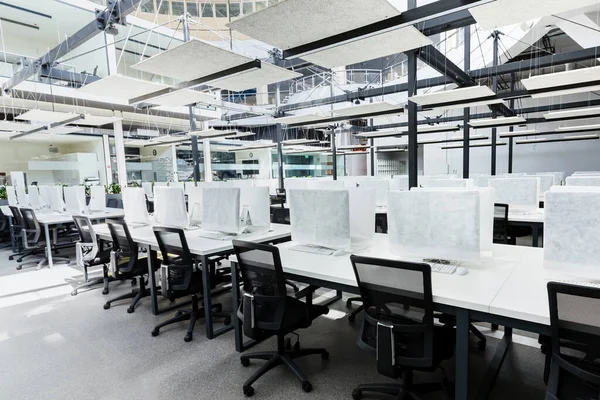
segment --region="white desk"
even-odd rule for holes
[[[199,237],[199,230],[188,230],[185,234],[189,249],[192,255],[199,260],[202,266],[206,330],[207,338],[212,339],[233,329],[233,325],[223,327],[218,330],[214,330],[213,326],[211,289],[212,285],[209,257],[227,255],[233,252],[232,240],[223,241]],[[158,306],[157,286],[154,272],[156,260],[151,252],[159,250],[157,241],[151,226],[142,227],[129,229],[132,240],[139,245],[146,248],[148,252],[148,267],[153,315],[157,315],[173,308],[160,310]],[[244,234],[239,235],[236,239],[262,243],[270,243],[288,240],[291,236],[291,229],[290,225],[272,224],[269,232]],[[94,227],[95,234],[101,239],[111,240],[110,232],[106,224],[101,224]]]

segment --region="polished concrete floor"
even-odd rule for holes
[[[242,366],[234,349],[233,332],[210,341],[206,340],[203,320],[197,324],[194,339],[190,344],[183,341],[187,324],[181,323],[164,329],[157,338],[150,335],[153,325],[173,315],[152,316],[149,299],[144,299],[133,314],[127,314],[125,303],[115,304],[109,311],[102,308],[105,299],[131,290],[130,282],[113,284],[109,295],[104,297],[98,289],[70,296],[72,286],[65,281],[81,280],[81,272],[66,266],[56,267],[51,271],[15,270],[16,263],[7,261],[8,252],[0,250],[0,399],[104,399],[109,400],[152,399],[243,399],[242,384],[258,366],[257,362],[246,368]],[[356,344],[360,321],[350,325],[346,317],[347,310],[343,302],[337,302],[329,316],[317,319],[309,329],[300,332],[302,347],[325,347],[330,353],[330,360],[324,362],[317,356],[299,360],[299,365],[313,384],[314,390],[309,394],[303,392],[292,374],[282,367],[274,369],[254,384],[256,399],[351,399],[351,391],[358,383],[391,382],[377,374],[374,356],[358,348]],[[542,379],[543,357],[533,337],[518,336],[506,359],[490,399],[543,399],[545,390]],[[474,396],[498,340],[490,336],[486,351],[477,351],[475,338],[471,340],[470,391]],[[416,381],[425,381],[442,377],[442,370],[432,374],[416,374]],[[270,350],[276,345],[270,339],[251,350]],[[453,379],[453,359],[443,364],[449,379]],[[232,309],[229,294],[218,298],[226,310]],[[448,399],[444,394],[438,393],[423,397],[427,399]]]

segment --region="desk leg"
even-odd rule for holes
[[[469,357],[469,323],[470,321],[469,310],[459,308],[456,317],[456,330],[455,367],[455,400],[468,400],[468,379]]]
[[[207,256],[201,256],[200,260],[202,268],[203,282],[203,287],[204,291],[203,294],[205,314],[206,335],[208,339],[212,339],[234,329],[234,325],[232,324],[223,327],[217,330],[214,329],[212,302],[212,280],[213,274],[209,260]],[[232,320],[236,321],[235,315],[232,315]]]
[[[532,223],[532,245],[537,248],[539,244],[539,228],[538,224],[534,223],[533,225]]]
[[[156,260],[155,254],[153,254],[151,247],[147,245],[148,263],[148,272],[150,289],[151,295],[151,299],[152,311],[153,315],[159,315],[158,300],[155,271],[156,270],[155,266]]]
[[[236,310],[238,309],[240,302],[240,298],[239,279],[238,272],[237,263],[231,261],[232,292],[232,305],[233,313],[232,317],[233,319],[235,339],[236,351],[240,352],[244,352],[244,345],[243,341],[244,339],[241,322],[237,316]]]
[[[488,399],[496,380],[505,357],[512,343],[512,327],[504,327],[504,335],[501,342],[496,349],[494,356],[482,381],[477,398],[483,400]]]
[[[49,226],[48,224],[44,224],[44,229],[46,241],[46,250],[48,262],[48,266],[49,268],[53,268],[52,247],[52,238],[50,237]]]

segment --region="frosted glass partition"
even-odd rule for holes
[[[48,203],[51,210],[61,212],[65,210],[65,204],[63,200],[63,186],[52,186],[47,188]]]
[[[86,205],[85,194],[85,188],[82,186],[73,186],[71,187],[65,187],[64,192],[66,211],[72,213],[81,213],[85,212]]]
[[[7,195],[8,203],[11,206],[18,206],[18,202],[16,192],[14,186],[6,186]]]
[[[423,186],[429,188],[437,188],[435,187],[444,188],[469,188],[474,187],[474,183],[472,179],[436,179],[438,178],[432,179],[430,178],[425,180]]]
[[[581,175],[576,176],[571,176],[566,178],[566,186],[600,186],[600,175],[596,176],[588,175],[590,176]]]
[[[149,200],[152,200],[153,198],[153,183],[151,182],[142,182],[141,185],[145,193]]]
[[[508,178],[523,177],[527,175],[526,173],[504,173],[500,176]]]
[[[315,190],[338,189],[344,189],[344,182],[336,180],[337,181],[329,180],[314,180],[312,179],[307,181],[306,188]]]
[[[480,187],[489,187],[489,181],[492,179],[496,179],[497,177],[496,176],[488,175],[470,175],[473,176],[475,186]]]
[[[571,175],[600,175],[600,171],[576,171]]]
[[[136,187],[125,187],[122,194],[125,219],[127,223],[149,224],[149,218],[147,210],[145,194],[144,189]]]
[[[28,194],[29,202],[30,206],[34,209],[39,209],[43,207],[44,203],[41,198],[39,192],[38,187],[34,185],[30,185],[29,187],[28,185]]]
[[[240,188],[224,187],[204,187],[202,195],[202,228],[206,230],[237,234],[240,233]]]
[[[600,209],[598,205],[600,201],[600,188],[590,187],[562,187],[558,190],[553,189],[546,194],[545,205],[544,240],[544,267],[550,271],[597,280],[599,275],[600,243]]]
[[[364,188],[351,188],[347,189],[349,193],[350,234],[351,238],[351,244],[352,248],[359,248],[365,246],[372,240],[375,232],[374,228],[376,215],[376,197],[377,193],[376,189],[370,188]]]
[[[315,190],[293,189],[288,192],[288,200],[290,207],[291,235],[293,241],[303,244],[314,245],[337,249],[347,249],[351,246],[349,199],[350,195],[348,190]]]
[[[24,207],[28,207],[29,205],[29,201],[25,188],[25,186],[16,186],[16,191],[17,199],[19,206]]]
[[[393,191],[388,192],[388,237],[392,251],[403,257],[420,259],[437,258],[452,261],[479,261],[481,256],[482,228],[480,194],[473,190],[429,190]]]
[[[489,180],[489,186],[496,190],[495,197],[495,203],[508,204],[510,208],[527,209],[536,209],[539,207],[540,179],[536,177],[534,178],[527,178],[497,178]]]
[[[167,185],[169,184],[166,182],[154,182],[154,187],[168,186]]]
[[[284,181],[284,187],[286,191],[293,189],[306,189],[308,180],[307,179],[297,178],[285,178]]]
[[[178,188],[185,189],[185,185],[184,182],[169,182],[168,185],[168,187],[174,188]]]
[[[104,211],[106,208],[106,197],[105,188],[102,186],[91,186],[90,191],[90,196],[89,211]]]
[[[188,213],[191,225],[201,225],[202,217],[202,210],[203,200],[202,202],[203,188],[201,187],[187,187],[188,203]]]
[[[244,229],[250,232],[268,232],[270,228],[270,204],[269,187],[247,187],[245,188],[241,188],[240,197],[240,206],[242,214],[242,218],[246,217],[244,210],[247,210],[249,214],[249,220],[246,218],[244,222],[245,224]]]
[[[535,178],[536,177],[540,179],[540,195],[543,196],[546,192],[550,190],[552,186],[556,185],[560,185],[560,183],[556,183],[554,174],[535,174]]]
[[[154,222],[159,225],[180,228],[187,228],[189,225],[189,221],[186,207],[184,191],[184,187],[155,187]]]
[[[376,203],[378,206],[382,206],[386,205],[386,192],[390,190],[390,183],[391,179],[387,178],[383,179],[372,179],[360,180],[356,183],[358,183],[358,187],[367,188],[372,188],[376,189]]]
[[[409,189],[409,180],[408,176],[394,176],[390,181],[390,190],[404,190],[404,191]]]

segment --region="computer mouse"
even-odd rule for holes
[[[335,257],[344,255],[346,253],[342,250],[335,250],[332,255],[335,256]]]
[[[468,273],[468,269],[464,267],[457,267],[455,273],[458,275],[466,275]]]

